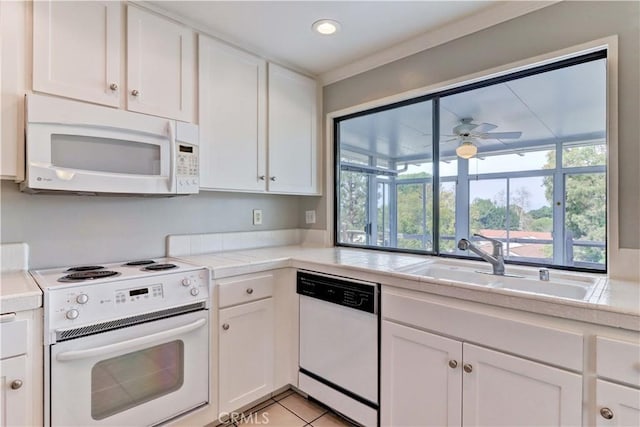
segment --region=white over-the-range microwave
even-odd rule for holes
[[[25,178],[20,190],[28,192],[62,192],[107,194],[134,194],[168,196],[198,193],[199,189],[198,129],[197,125],[59,98],[40,95],[28,94],[26,98],[26,122]]]

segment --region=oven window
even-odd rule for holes
[[[100,172],[141,175],[161,175],[161,170],[160,158],[161,154],[161,145],[133,141],[94,137],[59,134],[52,134],[51,139],[51,161],[54,166],[73,169]]]
[[[91,379],[91,414],[93,419],[100,420],[116,414],[177,390],[181,387],[184,381],[184,343],[180,339],[171,342],[101,361],[92,368]]]

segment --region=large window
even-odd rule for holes
[[[490,251],[489,243],[473,235],[480,234],[502,241],[507,262],[597,270],[606,270],[606,51],[601,51],[462,87],[335,119],[336,156],[336,241],[338,245],[357,246],[470,258],[476,255],[457,249],[457,240],[467,238]]]

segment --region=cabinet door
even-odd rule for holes
[[[214,189],[250,191],[265,191],[266,187],[266,62],[259,58],[226,45],[205,36],[199,36],[199,101],[200,145],[200,187]]]
[[[317,131],[317,85],[314,80],[273,64],[269,64],[268,95],[268,171],[269,178],[268,187],[270,192],[302,194],[318,194],[318,181],[317,172],[318,168]]]
[[[464,361],[463,390],[463,426],[577,426],[581,424],[582,414],[582,376],[566,371],[465,343],[463,347]]]
[[[273,302],[271,297],[263,300],[219,310],[219,409],[221,413],[233,411],[273,391],[274,371],[274,337]]]
[[[597,394],[597,426],[640,426],[640,390],[633,388],[616,384],[601,380],[597,380],[596,392]],[[605,410],[609,409],[610,413]]]
[[[121,3],[111,1],[87,1],[71,2],[47,0],[33,2],[33,90],[111,106],[118,106],[120,89],[121,27]]]
[[[1,113],[0,139],[1,143],[0,160],[0,177],[20,181],[24,180],[24,95],[29,90],[27,80],[31,62],[28,54],[30,47],[30,3],[22,1],[0,1],[0,63]]]
[[[26,369],[27,357],[24,355],[6,359],[0,361],[0,382],[1,386],[0,391],[0,427],[11,426],[26,426],[30,420],[28,409],[31,403],[28,398],[28,384],[26,384]]]
[[[436,335],[383,320],[382,325],[381,358],[381,425],[386,426],[461,426],[462,362],[462,343]]]
[[[195,36],[192,30],[162,17],[128,5],[127,25],[127,108],[130,110],[189,122],[193,122],[195,71]]]

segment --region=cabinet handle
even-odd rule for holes
[[[271,182],[272,181],[276,181],[276,177],[275,176],[271,176],[273,177],[270,177]]]
[[[224,323],[222,326],[223,330],[229,330],[230,326],[228,323]]]
[[[265,175],[261,175],[257,178],[259,178],[259,180],[264,181],[266,179]]]
[[[471,373],[473,370],[472,365],[470,364],[466,364],[463,366],[463,370],[467,373]]]
[[[117,91],[118,89],[118,85],[115,83],[111,83],[109,87],[112,91]]]
[[[254,291],[252,288],[247,288],[246,291],[247,294],[251,295]]]
[[[613,412],[610,408],[604,407],[600,409],[600,413],[602,417],[608,420],[612,419],[614,417],[614,413]]]
[[[131,91],[131,95],[135,97],[139,96],[140,92],[139,91],[134,89],[134,90]]]
[[[453,369],[457,368],[458,364],[459,363],[455,360],[450,360],[448,363],[449,367]]]
[[[18,379],[17,379],[13,381],[12,381],[10,386],[12,390],[17,390],[21,388],[23,384],[23,381]]]

